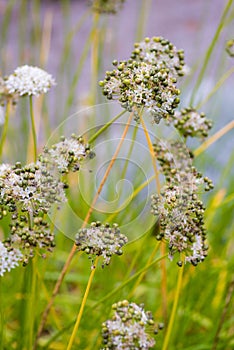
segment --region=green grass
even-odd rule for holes
[[[107,28],[111,20],[109,16],[94,15],[88,7],[73,25],[71,19],[72,1],[57,1],[57,6],[61,6],[63,19],[60,30],[64,33],[60,52],[52,52],[54,35],[49,15],[41,20],[41,1],[32,0],[32,13],[30,19],[26,0],[6,2],[0,1],[3,8],[0,36],[1,53],[0,58],[0,72],[6,76],[15,68],[12,62],[17,62],[16,66],[28,63],[47,69],[52,54],[60,57],[56,76],[57,86],[46,95],[33,100],[34,120],[39,129],[36,141],[31,134],[30,110],[27,98],[20,99],[16,107],[9,110],[8,125],[0,126],[1,140],[0,146],[2,162],[33,161],[35,147],[39,153],[45,144],[52,144],[58,141],[61,134],[68,136],[73,132],[84,135],[85,141],[89,141],[96,154],[95,158],[82,165],[79,173],[67,176],[71,187],[67,190],[68,206],[61,206],[60,212],[50,215],[51,227],[56,233],[56,249],[44,259],[38,256],[25,267],[20,266],[0,277],[0,350],[32,350],[43,313],[73,245],[74,236],[86,220],[87,213],[111,159],[117,148],[130,114],[122,113],[122,109],[114,103],[107,104],[98,89],[97,82],[111,66],[112,52],[106,57],[108,38]],[[74,343],[72,349],[101,349],[101,324],[109,318],[112,304],[117,301],[129,298],[132,302],[145,304],[145,309],[152,311],[156,322],[165,322],[165,328],[157,335],[155,349],[184,350],[230,350],[234,347],[233,308],[234,227],[233,216],[234,207],[233,152],[229,145],[233,137],[233,126],[219,138],[219,133],[209,147],[197,151],[196,165],[200,171],[214,177],[215,189],[202,197],[206,205],[205,224],[208,231],[209,254],[204,262],[195,267],[186,264],[182,273],[176,263],[177,256],[172,263],[167,257],[167,246],[165,254],[155,238],[157,230],[156,219],[150,214],[150,195],[156,192],[153,166],[148,144],[142,127],[132,121],[121,148],[88,221],[117,222],[129,240],[121,257],[113,257],[109,266],[102,269],[99,261],[92,281],[78,329],[74,334]],[[226,105],[225,87],[233,73],[233,60],[224,52],[227,33],[231,32],[234,13],[233,2],[229,0],[225,4],[217,29],[202,58],[198,57],[189,77],[180,86],[183,96],[181,106],[188,95],[214,122],[213,135],[223,128],[233,116],[232,106]],[[86,254],[76,252],[66,271],[58,293],[51,308],[36,349],[67,349],[91,271],[91,263]],[[141,40],[147,33],[147,20],[150,13],[151,1],[140,1],[141,11],[138,17],[134,19],[137,40]],[[209,77],[209,68],[217,64],[215,54],[220,48],[224,50],[219,57],[213,89],[200,95],[201,84]],[[152,126],[147,115],[142,115],[152,142],[163,135],[165,128]],[[11,28],[16,30],[15,41],[18,47],[12,51],[13,61],[8,62],[5,48],[9,49]],[[8,235],[9,217],[0,222],[0,239]],[[79,53],[73,52],[74,40],[86,34],[84,46],[79,48]],[[80,96],[85,75],[91,91],[84,97]],[[166,280],[163,276],[162,260],[166,271]],[[80,112],[68,118],[76,109]],[[20,17],[14,24],[15,13]],[[121,12],[117,16],[121,24]]]

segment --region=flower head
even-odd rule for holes
[[[208,133],[212,126],[212,121],[206,118],[205,114],[203,113],[199,113],[193,108],[186,108],[179,111],[175,111],[174,115],[171,118],[174,123],[174,125],[185,138],[189,136],[191,137],[195,137],[203,139],[204,138],[208,136]]]
[[[144,41],[135,44],[135,48],[131,54],[131,58],[127,61],[113,61],[113,65],[116,67],[114,70],[106,72],[105,79],[99,83],[102,88],[104,95],[109,99],[117,99],[120,103],[122,107],[130,111],[135,110],[136,116],[138,108],[144,108],[150,112],[153,118],[153,122],[158,123],[161,119],[173,115],[175,109],[178,105],[180,101],[178,96],[180,93],[176,86],[177,78],[184,74],[184,54],[182,50],[177,50],[173,44],[161,37],[153,37],[152,39],[146,37]]]
[[[99,222],[93,222],[90,228],[86,228],[80,229],[76,237],[75,242],[79,249],[86,252],[90,256],[94,255],[97,256],[103,256],[104,259],[102,263],[108,265],[110,261],[111,256],[115,254],[122,255],[122,248],[127,242],[127,237],[120,233],[119,228],[117,224],[113,224],[112,227],[108,224],[102,224]]]
[[[94,157],[94,152],[91,152],[89,145],[85,145],[82,137],[73,135],[68,139],[64,137],[61,137],[61,141],[55,144],[49,148],[45,148],[44,151],[39,158],[41,162],[51,168],[51,166],[58,170],[61,174],[67,173],[70,171],[79,171],[81,161],[85,159]]]
[[[162,173],[165,175],[166,184],[162,189],[160,195],[157,194],[152,196],[152,214],[159,217],[160,231],[156,238],[159,240],[166,240],[169,245],[169,257],[172,259],[176,252],[185,254],[185,260],[195,265],[204,260],[207,254],[206,235],[206,231],[204,227],[204,214],[205,208],[202,202],[197,196],[202,185],[207,191],[213,188],[212,181],[208,178],[201,175],[192,164],[190,157],[191,153],[187,151],[186,146],[181,142],[177,142],[160,143],[154,145],[155,155],[159,162]]]
[[[20,96],[33,95],[37,96],[41,94],[47,93],[50,88],[55,85],[55,81],[52,76],[45,71],[37,67],[25,65],[17,68],[5,81],[5,85],[10,94],[19,94]]]
[[[0,276],[3,276],[6,271],[9,271],[19,265],[19,263],[22,259],[22,253],[17,249],[7,249],[1,241],[0,242]]]
[[[144,310],[144,305],[138,305],[134,303],[131,303],[126,300],[124,300],[117,303],[112,306],[114,313],[113,317],[102,324],[102,334],[104,347],[101,349],[127,349],[149,349],[155,346],[155,339],[148,333],[154,331],[156,327],[152,316],[151,312]]]

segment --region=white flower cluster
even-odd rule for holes
[[[161,195],[152,195],[152,214],[159,216],[160,227],[160,231],[156,238],[159,240],[165,239],[169,245],[169,256],[171,260],[177,252],[185,254],[185,260],[195,265],[204,260],[207,254],[206,237],[206,232],[204,226],[204,214],[205,208],[199,199],[198,194],[202,185],[204,185],[206,191],[213,188],[212,181],[206,177],[204,178],[196,170],[192,165],[190,156],[192,152],[188,152],[185,145],[181,142],[161,143],[154,145],[155,155],[159,162],[162,173],[165,175],[166,185],[162,188]]]
[[[52,76],[45,71],[37,67],[25,65],[17,68],[14,73],[8,76],[5,81],[5,85],[10,94],[19,94],[20,96],[33,95],[37,96],[41,94],[47,93],[50,88],[55,85],[55,81]]]
[[[9,271],[14,268],[18,266],[20,261],[22,260],[22,254],[19,249],[13,249],[9,250],[5,247],[1,241],[0,242],[0,276],[3,276],[6,271]]]
[[[212,126],[212,121],[206,118],[205,114],[203,113],[199,113],[193,108],[186,108],[179,111],[175,111],[174,115],[171,118],[172,122],[173,120],[174,125],[185,138],[189,136],[191,137],[195,137],[203,139],[208,136],[208,133]]]
[[[184,63],[182,50],[178,51],[169,41],[159,37],[155,37],[151,39],[147,38],[143,42],[135,44],[135,48],[131,55],[131,58],[127,61],[113,61],[113,64],[116,68],[112,71],[107,71],[104,80],[99,82],[104,95],[109,99],[116,99],[120,102],[121,106],[129,111],[135,110],[136,120],[139,121],[138,110],[143,107],[153,116],[153,122],[158,123],[163,118],[167,118],[173,115],[175,109],[178,105],[180,101],[179,97],[180,91],[176,86],[177,78],[184,74],[183,69]]]
[[[50,149],[45,148],[43,153],[40,158],[40,160],[46,162],[49,166],[53,166],[61,173],[67,173],[70,171],[78,171],[80,166],[80,162],[86,158],[92,158],[94,155],[94,153],[90,151],[89,145],[85,145],[82,137],[73,135],[68,139],[62,136],[60,142],[54,145]]]
[[[76,237],[75,242],[78,247],[78,249],[83,251],[90,256],[94,255],[99,256],[103,256],[103,267],[105,263],[107,266],[110,261],[112,255],[116,254],[118,255],[122,255],[122,251],[121,249],[127,242],[127,237],[120,233],[119,228],[117,224],[113,224],[112,227],[108,224],[103,224],[103,225],[99,222],[93,222],[90,228],[86,228],[80,229]]]
[[[151,312],[144,310],[144,305],[138,305],[132,302],[133,303],[128,302],[126,299],[117,303],[112,306],[114,313],[113,317],[102,324],[102,334],[104,347],[102,349],[108,350],[117,349],[121,350],[126,349],[149,349],[155,346],[155,342],[154,338],[149,335],[147,331],[148,329],[155,330],[155,324]]]

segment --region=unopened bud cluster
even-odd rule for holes
[[[208,133],[212,126],[212,121],[206,118],[206,115],[203,113],[199,113],[193,108],[186,108],[179,111],[175,111],[174,115],[170,118],[173,122],[174,126],[179,130],[180,134],[184,136],[186,138],[190,136],[190,137],[194,137],[198,138],[203,139],[208,136]]]
[[[114,14],[118,12],[122,6],[125,0],[92,0],[90,1],[92,8],[92,10],[95,12],[102,14]]]
[[[180,91],[176,86],[178,76],[183,75],[183,67],[184,63],[182,51],[177,51],[174,45],[167,40],[160,37],[155,37],[151,39],[147,38],[142,42],[136,44],[129,60],[117,62],[113,61],[115,69],[107,72],[104,80],[99,82],[102,89],[103,94],[110,100],[114,99],[119,101],[122,107],[129,111],[134,110],[137,119],[139,109],[144,108],[152,114],[153,122],[158,123],[161,119],[173,115],[175,109],[178,105],[180,101],[179,97]]]
[[[192,164],[190,156],[192,152],[188,152],[185,145],[181,142],[175,141],[176,142],[160,143],[154,145],[155,155],[159,162],[161,171],[165,176],[166,184],[162,189],[160,195],[152,195],[152,214],[158,216],[160,221],[160,231],[156,238],[159,240],[166,240],[169,245],[169,257],[172,259],[177,252],[185,254],[185,260],[195,265],[206,257],[208,248],[206,244],[206,231],[204,227],[204,214],[205,208],[197,193],[201,190],[202,185],[206,192],[213,188],[213,184],[210,179],[201,175]]]
[[[234,39],[231,39],[227,41],[226,44],[226,50],[229,55],[229,56],[234,57]]]
[[[39,157],[38,161],[24,166],[19,162],[12,166],[8,164],[2,164],[0,167],[0,220],[7,216],[10,218],[10,229],[9,236],[3,243],[7,251],[11,252],[16,249],[21,251],[21,260],[23,264],[27,264],[28,260],[34,256],[35,249],[38,248],[41,255],[46,251],[51,251],[55,245],[54,234],[50,229],[49,225],[46,219],[46,215],[52,206],[66,201],[66,197],[64,189],[68,186],[61,179],[61,173],[79,170],[80,163],[85,157],[89,157],[91,152],[88,145],[84,146],[82,139],[74,135],[69,139],[64,139],[60,143],[56,144],[50,149],[47,148]]]
[[[90,228],[81,228],[76,236],[75,242],[79,250],[81,250],[88,254],[91,259],[94,256],[103,256],[103,267],[105,263],[107,266],[110,261],[112,255],[122,255],[122,248],[128,241],[126,236],[120,233],[120,230],[117,223],[111,225],[107,223],[102,225],[100,222],[92,222]]]
[[[132,302],[126,301],[128,300],[124,300],[112,305],[112,309],[114,313],[111,319],[106,321],[102,325],[103,350],[128,349],[149,349],[154,347],[155,341],[152,335],[157,334],[157,330],[156,325],[153,319],[152,312],[144,310],[144,304],[138,305]]]

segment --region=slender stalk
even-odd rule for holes
[[[6,108],[4,124],[2,133],[1,137],[0,146],[0,159],[1,159],[3,151],[3,149],[5,142],[7,133],[9,120],[10,108],[10,101],[7,101]]]
[[[113,290],[109,293],[105,295],[102,299],[99,300],[90,307],[87,308],[87,310],[91,310],[94,309],[114,295],[131,282],[143,272],[147,270],[155,264],[159,262],[167,256],[169,255],[167,253],[166,255],[156,259],[153,261],[147,266],[145,266],[130,277],[119,286]],[[74,320],[71,322],[65,327],[61,330],[56,333],[45,345],[44,347],[47,349],[50,344],[56,339],[60,336],[66,331],[70,329],[75,324],[75,320]]]
[[[79,312],[77,316],[76,322],[71,336],[67,347],[67,350],[71,350],[73,344],[76,336],[84,309],[88,296],[93,279],[96,269],[98,261],[98,257],[97,257],[91,271],[87,285],[84,296],[82,300],[82,301]]]
[[[182,267],[179,268],[177,285],[176,288],[174,301],[172,310],[168,326],[164,340],[162,350],[167,350],[168,348],[169,343],[171,334],[172,333],[172,329],[175,319],[177,309],[179,300],[179,297],[182,285],[182,280],[184,268],[184,262],[182,266]]]
[[[33,139],[34,151],[34,160],[36,163],[37,157],[37,141],[36,130],[34,114],[33,109],[33,105],[32,94],[30,97],[29,95],[30,112],[31,123]]]
[[[199,156],[202,153],[210,146],[223,136],[232,129],[234,128],[234,121],[229,122],[226,126],[221,129],[216,133],[213,135],[208,139],[200,146],[194,151],[194,153],[195,157]]]
[[[76,245],[74,244],[65,263],[57,281],[53,291],[52,294],[51,298],[44,311],[41,320],[38,331],[35,344],[34,345],[34,349],[36,349],[36,345],[39,338],[42,332],[48,316],[50,309],[53,304],[55,298],[58,293],[63,280],[72,260],[73,257],[76,251]],[[125,138],[131,122],[133,115],[133,113],[131,113],[122,135],[118,146],[117,147],[115,154],[114,154],[106,171],[103,178],[91,205],[89,209],[82,225],[83,229],[87,224],[90,217],[94,209],[94,206],[98,198],[107,179],[111,169],[116,159]]]
[[[88,140],[89,144],[93,143],[98,137],[99,136],[111,125],[118,119],[127,112],[125,111],[127,110],[125,110],[121,112],[108,122],[102,127]]]
[[[158,193],[160,196],[161,189],[159,177],[159,171],[158,171],[155,157],[152,143],[147,129],[142,116],[140,116],[141,124],[143,128],[144,133],[147,141],[151,157],[153,167],[155,175],[156,187]]]
[[[234,67],[231,67],[228,71],[224,73],[222,77],[220,78],[214,87],[209,93],[196,107],[196,109],[200,109],[216,92],[234,72]]]
[[[162,259],[161,264],[161,270],[162,280],[161,284],[162,304],[164,319],[165,324],[167,321],[167,280],[166,261]],[[143,119],[140,115],[141,120],[141,124],[143,128],[150,152],[155,175],[156,184],[156,188],[159,196],[160,196],[160,192],[161,190],[160,185],[159,172],[158,171],[155,157],[152,143],[147,129]],[[161,254],[163,257],[165,255],[166,251],[166,247],[164,242],[161,242],[160,248]]]
[[[128,299],[131,299],[129,298],[133,297],[134,293],[136,289],[139,285],[143,279],[145,275],[147,270],[145,270],[145,271],[141,273],[134,285],[131,291],[128,295]],[[151,262],[152,262],[155,255],[159,247],[160,243],[158,242],[159,243],[155,245],[154,249],[149,258],[145,266],[150,266]]]
[[[200,72],[198,76],[197,81],[193,90],[192,95],[190,101],[190,105],[192,106],[194,102],[195,95],[201,83],[205,73],[211,57],[212,53],[217,42],[220,34],[223,28],[225,23],[226,17],[231,7],[233,0],[228,0],[228,1],[225,7],[218,26],[214,36],[210,45],[207,50],[203,64]]]

